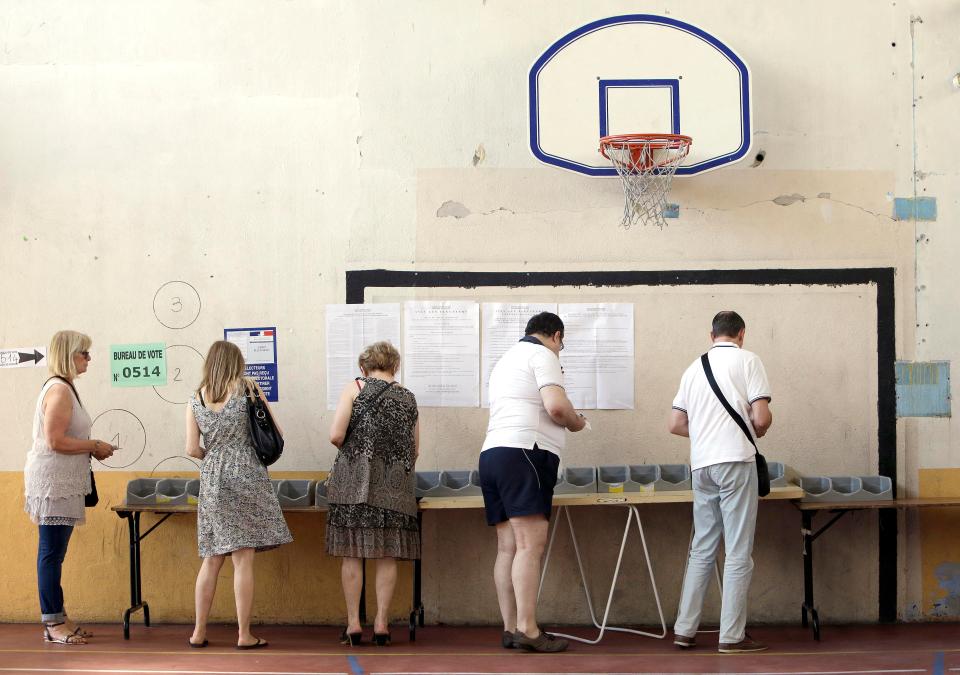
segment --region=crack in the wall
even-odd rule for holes
[[[796,193],[780,195],[774,198],[755,201],[727,208],[705,206],[699,207],[685,205],[684,209],[693,212],[704,214],[709,211],[720,212],[729,212],[748,208],[761,204],[771,203],[784,207],[789,206],[798,202],[803,203],[810,201],[827,201],[852,208],[875,217],[893,222],[895,218],[888,214],[877,212],[853,203],[831,197],[831,192],[820,192],[815,199]],[[507,213],[513,215],[540,215],[560,213],[580,213],[588,211],[603,211],[612,208],[607,206],[589,207],[576,210],[572,209],[552,209],[537,211],[517,211],[503,206],[484,212],[475,213],[461,202],[447,199],[437,210],[435,215],[439,218],[452,217],[458,219],[463,219],[471,215],[486,216],[502,213]]]

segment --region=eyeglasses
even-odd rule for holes
[[[88,351],[81,351],[76,353],[82,356],[86,359],[90,359],[90,352]]]

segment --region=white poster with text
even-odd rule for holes
[[[335,410],[339,396],[345,385],[360,375],[357,359],[364,347],[379,341],[388,341],[401,350],[401,312],[399,303],[367,304],[330,304],[326,306],[326,334],[327,410]]]
[[[559,305],[559,314],[564,323],[564,349],[560,354],[566,392],[574,406],[579,409],[634,409],[634,307],[632,303],[572,303]]]
[[[409,301],[404,304],[404,385],[414,393],[419,405],[439,407],[478,407],[479,390],[479,304],[471,301]]]
[[[523,337],[527,322],[533,316],[541,312],[557,313],[557,303],[482,303],[482,351],[481,368],[482,372],[481,401],[482,407],[489,407],[489,381],[492,370],[503,354]]]

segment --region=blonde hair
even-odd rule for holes
[[[370,372],[376,370],[392,373],[395,373],[400,364],[400,355],[397,349],[388,341],[379,341],[368,346],[359,354],[358,363],[363,372]]]
[[[51,340],[47,353],[48,369],[52,375],[71,380],[79,376],[73,356],[81,352],[88,351],[92,343],[91,337],[79,332],[70,330],[64,330],[55,333]]]
[[[218,403],[224,401],[230,394],[237,383],[243,377],[245,365],[242,353],[236,345],[230,342],[221,340],[213,343],[210,348],[203,365],[202,381],[197,391],[205,390],[212,403]]]

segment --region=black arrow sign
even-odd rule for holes
[[[38,364],[44,357],[44,355],[40,353],[35,349],[32,354],[30,353],[18,352],[19,359],[19,363],[22,363],[32,361]]]

